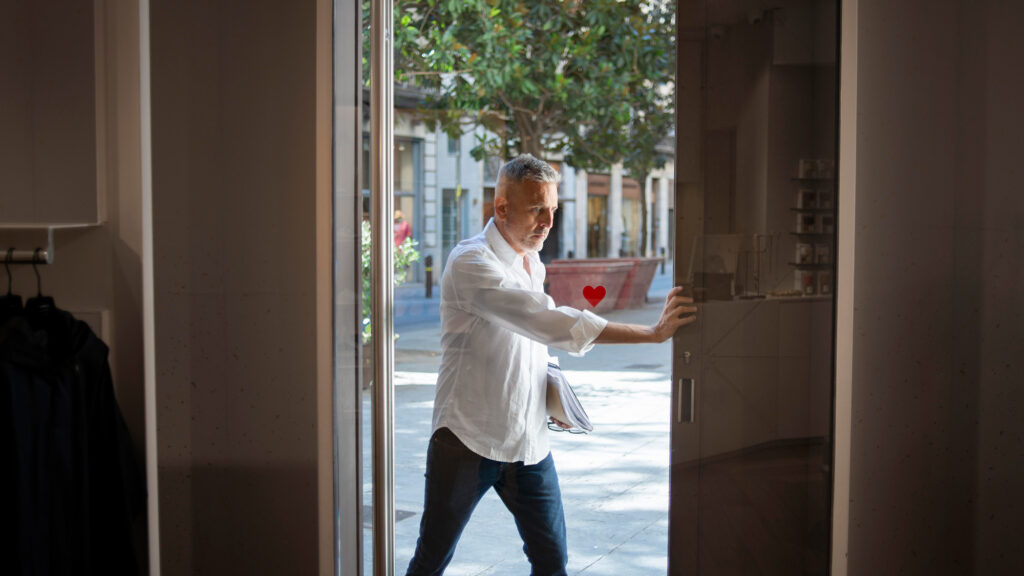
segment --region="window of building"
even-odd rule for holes
[[[622,204],[623,228],[623,233],[622,244],[620,248],[622,256],[634,257],[638,255],[639,249],[640,227],[641,212],[638,198],[623,198]]]
[[[592,195],[587,198],[587,258],[598,258],[607,256],[607,196]]]

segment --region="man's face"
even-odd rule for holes
[[[495,201],[495,218],[504,226],[502,231],[509,244],[520,254],[540,250],[552,226],[557,205],[557,183],[522,182],[509,184],[505,196],[499,196]]]

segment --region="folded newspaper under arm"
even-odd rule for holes
[[[547,414],[559,421],[586,432],[591,432],[593,428],[587,415],[574,391],[557,364],[549,363],[547,371]]]

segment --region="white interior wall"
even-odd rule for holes
[[[925,3],[905,0],[885,3],[859,2],[857,33],[856,254],[854,273],[852,406],[844,406],[852,422],[848,574],[1009,574],[1024,571],[1015,531],[1022,509],[1024,427],[1014,408],[1022,405],[1020,343],[1024,341],[1024,291],[1019,264],[1024,256],[1024,203],[1020,202],[1017,158],[1024,145],[1024,117],[1019,109],[1024,83],[1018,72],[1024,63],[1024,47],[1013,23],[1024,17],[1024,6],[1014,2],[949,0]]]
[[[164,574],[227,573],[316,573],[320,564],[321,432],[322,324],[318,284],[319,228],[327,214],[317,217],[318,155],[318,118],[317,2],[268,0],[212,3],[188,0],[150,2],[152,108],[154,285],[161,568]]]
[[[978,496],[973,512],[976,574],[1024,573],[1024,558],[1020,552],[1018,535],[1024,502],[1019,490],[1024,483],[1024,428],[1018,407],[1024,405],[1024,365],[1020,354],[1024,344],[1024,204],[1021,194],[1019,159],[1024,146],[1024,115],[1019,107],[1024,98],[1024,48],[1018,24],[1024,19],[1024,7],[1018,2],[990,1],[977,4],[964,2],[961,9],[963,57],[958,72],[962,79],[958,96],[966,108],[957,125],[958,155],[966,160],[957,182],[956,211],[965,213],[956,229],[956,273],[958,324],[953,352],[960,361],[953,374],[957,386],[970,386],[976,380],[977,400],[973,407],[977,416],[976,457],[973,479]]]

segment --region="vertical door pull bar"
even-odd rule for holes
[[[681,423],[694,423],[695,385],[694,379],[690,378],[680,378],[677,382],[677,387],[676,394],[677,398],[676,413],[676,422]]]
[[[373,237],[371,253],[373,275],[372,290],[373,403],[372,432],[373,454],[373,516],[372,543],[374,576],[393,576],[395,572],[394,495],[394,449],[393,332],[392,304],[393,300],[393,134],[394,86],[392,29],[393,25],[393,0],[376,0],[371,3],[371,46],[370,51],[371,101],[371,196],[373,225]]]

